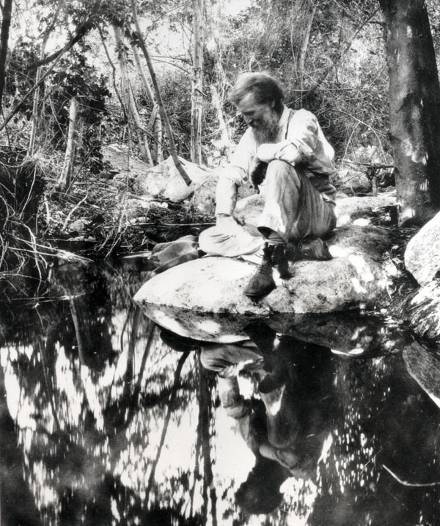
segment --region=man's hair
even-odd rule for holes
[[[233,89],[229,97],[229,99],[236,107],[240,102],[248,93],[253,93],[255,100],[258,104],[268,104],[275,103],[274,109],[280,114],[282,111],[284,95],[281,86],[274,78],[267,74],[263,73],[259,73],[247,72],[249,73],[244,73],[239,76]]]

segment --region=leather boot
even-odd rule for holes
[[[274,246],[266,243],[263,250],[263,258],[262,262],[244,290],[244,294],[251,299],[257,301],[265,296],[277,287],[273,279],[272,262],[272,255]]]

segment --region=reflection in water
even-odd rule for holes
[[[261,322],[247,326],[249,340],[239,345],[202,344],[156,328],[130,301],[142,278],[109,268],[63,268],[54,279],[53,294],[62,299],[24,305],[15,303],[0,309],[0,334],[2,338],[0,378],[0,524],[95,525],[124,524],[235,525],[432,525],[439,524],[439,417],[438,400],[440,372],[438,355],[400,335],[394,339],[384,326],[377,326],[377,339],[370,329],[347,332],[347,327],[356,326],[353,316],[344,324],[320,323],[314,339],[305,337],[304,325],[278,334]],[[361,347],[374,340],[374,353]],[[344,345],[337,341],[340,334],[344,336]],[[340,349],[357,350],[341,354]]]

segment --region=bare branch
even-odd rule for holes
[[[44,65],[48,64],[55,60],[69,50],[78,42],[93,28],[94,24],[93,18],[91,18],[79,26],[75,35],[60,49],[54,52],[48,56],[42,59],[31,65],[29,69],[32,70]]]

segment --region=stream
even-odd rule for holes
[[[253,320],[247,328],[248,340],[224,345],[183,339],[153,324],[131,300],[147,275],[139,270],[108,265],[66,266],[53,270],[50,289],[29,299],[18,296],[0,305],[0,525],[218,525],[427,526],[440,524],[440,358],[384,313],[381,317],[348,313],[331,320],[313,320],[278,333],[264,320]]]

